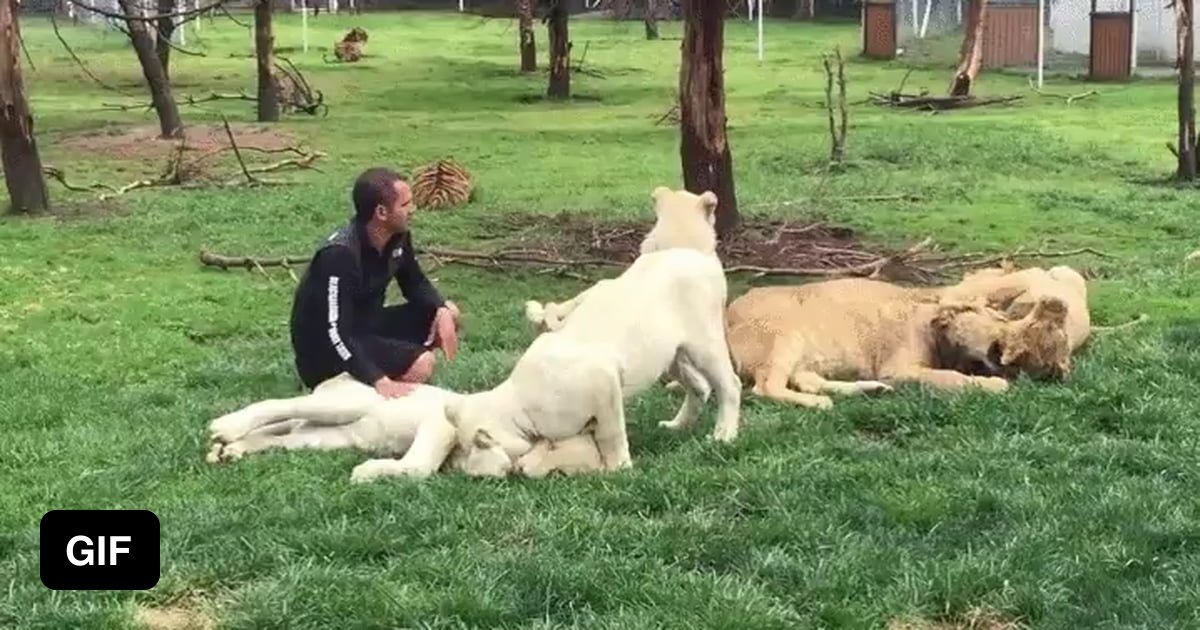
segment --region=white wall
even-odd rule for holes
[[[1140,54],[1152,56],[1166,63],[1173,62],[1176,54],[1174,9],[1165,8],[1166,0],[1135,0],[1137,46]],[[1088,55],[1090,43],[1090,22],[1091,0],[1054,0],[1050,10],[1050,17],[1048,45],[1052,50]],[[1122,10],[1128,7],[1127,0],[1098,0],[1097,10]],[[1196,51],[1196,59],[1200,60],[1200,46]]]

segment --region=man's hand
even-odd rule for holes
[[[445,306],[439,308],[436,313],[426,345],[433,347],[440,347],[448,360],[453,360],[457,351],[457,325],[460,312],[452,302],[447,302]]]
[[[394,398],[406,395],[417,389],[415,384],[399,381],[397,381],[385,376],[375,382],[374,387],[378,393],[386,398]]]

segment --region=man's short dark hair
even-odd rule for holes
[[[364,223],[370,219],[378,205],[389,206],[395,202],[397,194],[395,187],[396,181],[406,181],[405,177],[395,170],[384,167],[374,167],[364,171],[355,181],[352,191],[352,198],[357,220]]]

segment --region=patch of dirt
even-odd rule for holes
[[[896,619],[890,620],[886,626],[886,630],[1021,630],[1026,627],[1017,621],[995,611],[979,608],[970,610],[954,619],[933,621],[920,618]]]
[[[869,263],[894,252],[864,246],[851,228],[821,223],[788,221],[743,217],[742,227],[736,234],[718,244],[718,253],[726,266],[821,269],[837,269]],[[487,239],[502,233],[505,247],[543,252],[550,256],[563,259],[600,258],[627,264],[636,259],[641,241],[653,226],[653,221],[601,221],[576,213],[561,213],[549,216],[529,215],[507,215],[484,222],[478,238]]]
[[[97,130],[74,134],[60,138],[57,144],[71,153],[98,154],[118,160],[164,160],[178,148],[178,140],[160,139],[160,128],[156,125],[112,126]],[[239,147],[256,147],[264,149],[279,149],[297,144],[294,138],[275,127],[263,125],[230,123]],[[185,130],[186,138],[185,151],[202,153],[229,146],[229,140],[222,124],[210,125],[188,125]]]
[[[217,626],[215,620],[203,612],[178,604],[161,607],[145,607],[139,606],[135,617],[136,623],[147,630],[214,630]]]

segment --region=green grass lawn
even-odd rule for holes
[[[517,28],[507,20],[407,13],[312,19],[309,52],[301,53],[299,19],[280,15],[276,43],[327,97],[329,117],[289,116],[278,129],[328,154],[318,172],[279,175],[295,185],[255,189],[138,191],[103,204],[51,182],[55,215],[0,219],[0,628],[132,628],[138,607],[167,607],[207,615],[224,628],[882,628],[892,618],[959,619],[984,608],[1037,628],[1194,628],[1200,626],[1200,398],[1200,270],[1185,271],[1181,259],[1200,246],[1200,193],[1149,183],[1171,174],[1175,108],[1171,81],[1093,85],[1049,80],[1046,91],[1072,95],[1095,87],[1101,95],[1072,104],[1028,93],[1025,76],[984,74],[979,95],[1029,94],[1012,106],[930,115],[852,106],[846,170],[825,176],[828,137],[819,55],[839,44],[852,58],[862,45],[856,25],[767,23],[766,62],[756,61],[753,25],[730,21],[725,55],[729,121],[739,200],[747,215],[823,218],[856,227],[868,241],[896,246],[932,235],[942,247],[964,251],[1096,247],[1116,257],[1065,259],[1096,274],[1091,303],[1097,324],[1119,323],[1145,312],[1150,324],[1095,338],[1066,385],[1020,383],[1006,396],[937,394],[914,386],[874,400],[839,400],[834,411],[817,412],[746,398],[740,440],[726,447],[707,443],[712,411],[694,434],[671,435],[655,425],[673,414],[681,396],[656,388],[626,404],[635,469],[606,477],[494,482],[445,476],[418,483],[348,484],[358,453],[270,453],[218,468],[204,463],[209,419],[254,400],[297,393],[285,329],[293,284],[286,275],[204,270],[196,260],[201,247],[229,254],[304,254],[349,214],[348,187],[356,172],[375,163],[409,169],[442,156],[461,160],[478,178],[478,197],[466,208],[417,215],[417,243],[477,248],[481,222],[508,212],[573,212],[649,221],[651,188],[680,185],[677,129],[653,124],[669,107],[677,84],[681,24],[663,24],[664,41],[643,41],[641,24],[576,20],[570,32],[596,76],[575,76],[576,103],[523,102],[543,92],[545,76],[517,73]],[[147,101],[136,59],[119,33],[63,25],[63,33],[94,72],[127,95],[100,89],[72,63],[45,21],[29,18],[22,24],[36,71],[25,67],[44,160],[77,181],[127,182],[159,172],[160,158],[80,149],[78,135],[101,126],[155,126],[152,113],[100,111],[100,104]],[[51,592],[38,579],[38,522],[46,510],[149,508],[162,520],[162,580],[148,592]],[[585,285],[544,275],[445,266],[430,275],[468,314],[460,359],[441,365],[436,383],[472,391],[499,383],[532,336],[522,317],[522,300],[563,298]],[[172,74],[180,95],[255,89],[248,31],[221,18],[187,37],[205,57],[174,55]],[[904,66],[853,59],[846,68],[852,102],[898,85]],[[370,31],[369,57],[354,65],[325,64],[320,56],[356,23]],[[185,123],[253,122],[250,103],[222,102],[183,109]],[[944,93],[952,71],[929,67],[913,73],[907,87]],[[845,197],[893,193],[920,195],[918,202],[855,202]],[[539,63],[545,68],[546,32],[538,26]]]

